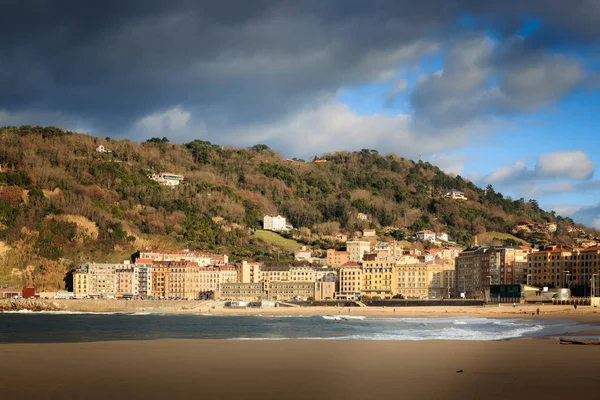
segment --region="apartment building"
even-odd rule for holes
[[[526,265],[523,261],[527,255],[528,251],[519,247],[503,246],[492,246],[472,248],[461,252],[455,261],[455,284],[458,291],[465,294],[466,297],[484,297],[491,284],[515,284],[526,283],[525,279],[527,275],[526,270]]]
[[[339,280],[339,285],[336,298],[341,299],[346,299],[355,300],[360,298],[362,290],[362,270],[360,264],[348,262],[340,267],[338,272]]]
[[[599,281],[598,276],[600,272],[600,247],[595,246],[587,248],[574,248],[563,246],[553,246],[528,255],[527,282],[532,285],[537,286],[570,287],[573,285],[583,287],[586,294],[591,294],[591,288],[594,287],[598,288]]]
[[[415,264],[405,264],[397,265],[395,269],[397,277],[397,293],[408,299],[425,299],[429,298],[428,264],[422,263],[417,263]]]
[[[151,274],[152,278],[152,296],[157,299],[163,298],[167,298],[170,296],[169,291],[169,276],[170,278],[169,269],[169,261],[157,261],[152,264],[152,269]]]
[[[107,298],[115,296],[117,291],[116,272],[116,264],[104,264],[92,263],[79,267],[74,273],[74,296],[78,298],[89,296],[94,297]]]
[[[357,241],[348,241],[346,242],[348,257],[348,262],[362,262],[363,256],[371,251],[371,243],[367,241],[361,241],[355,240]]]
[[[391,298],[396,294],[397,287],[395,268],[396,263],[395,260],[380,260],[376,259],[371,261],[363,261],[362,266],[362,281],[361,294],[372,298],[374,297],[378,297],[382,299]]]
[[[139,295],[139,285],[135,271],[134,265],[128,264],[124,264],[122,265],[116,265],[115,268],[116,295],[119,297],[134,297]]]
[[[347,262],[348,262],[348,252],[346,251],[338,251],[331,248],[327,250],[326,261],[326,265],[334,267],[338,267]]]
[[[388,256],[398,256],[402,255],[403,248],[399,244],[398,242],[394,242],[378,241],[373,248],[373,252],[379,254],[384,254]]]
[[[254,262],[242,261],[242,263],[237,265],[237,281],[241,283],[261,283],[261,267],[263,264],[258,262]]]
[[[135,270],[136,280],[138,285],[137,289],[137,293],[141,298],[145,299],[152,295],[153,286],[152,283],[152,264],[135,264]]]
[[[85,266],[81,266],[73,272],[73,290],[75,298],[82,298],[88,295],[89,280],[88,279],[88,265],[83,265]]]

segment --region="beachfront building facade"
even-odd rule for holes
[[[341,299],[356,300],[360,298],[362,290],[362,269],[359,263],[348,262],[340,267],[338,274],[339,279],[338,288],[336,296],[337,299]]]
[[[263,299],[265,295],[263,283],[251,283],[229,282],[227,283],[221,283],[215,294],[215,298],[225,300],[231,300],[254,301]]]
[[[348,262],[362,262],[363,258],[365,254],[371,252],[371,243],[367,241],[362,241],[357,240],[353,241],[347,241],[346,244],[348,256]]]
[[[300,299],[306,300],[310,298],[314,298],[316,284],[315,282],[297,281],[273,281],[273,282],[264,282],[265,299],[270,300],[278,300],[280,301]]]
[[[417,263],[413,264],[403,264],[397,265],[395,269],[397,276],[397,286],[396,290],[403,298],[410,299],[425,299],[429,298],[429,291],[427,275],[428,275],[428,265],[424,263]]]
[[[566,288],[574,286],[581,288],[581,295],[591,295],[594,290],[594,295],[598,295],[598,289],[600,282],[600,247],[597,246],[585,248],[575,248],[564,246],[554,246],[532,253],[528,254],[527,283],[540,287],[546,286],[558,288]]]
[[[468,249],[460,253],[455,262],[455,286],[460,293],[464,293],[464,297],[485,297],[489,289],[490,285],[511,284],[517,284],[526,283],[526,279],[527,275],[526,270],[527,266],[524,262],[528,253],[527,249],[511,246],[490,246],[488,247],[479,247]]]
[[[371,298],[390,299],[396,294],[397,286],[395,268],[396,264],[395,260],[380,260],[376,259],[371,261],[363,261],[361,269],[362,269],[362,274],[361,295]]]

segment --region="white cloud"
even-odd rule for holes
[[[525,174],[526,175],[528,171],[526,166],[524,162],[520,161],[516,161],[513,166],[501,167],[497,169],[486,177],[485,180],[490,183],[498,183],[510,181],[521,180]]]
[[[541,177],[558,178],[567,178],[579,180],[583,180],[591,178],[595,170],[595,164],[589,158],[587,154],[582,151],[559,151],[556,152],[540,155],[536,166],[536,175]]]
[[[308,157],[327,152],[343,150],[359,150],[363,148],[377,149],[383,153],[395,152],[406,157],[417,158],[420,154],[424,155],[456,148],[464,145],[472,130],[461,129],[449,130],[435,136],[429,135],[425,137],[411,130],[411,115],[399,114],[391,116],[381,114],[367,115],[356,114],[345,105],[333,99],[323,99],[313,107],[304,109],[289,117],[274,123],[255,124],[223,132],[220,138],[224,137],[231,142],[231,138],[238,138],[237,145],[247,145],[259,143],[269,143],[288,156]]]
[[[465,157],[445,154],[433,154],[429,159],[430,162],[435,165],[448,174],[455,175],[461,175],[464,171],[464,165]]]
[[[147,138],[154,137],[167,137],[172,140],[190,141],[199,136],[206,134],[207,129],[204,123],[195,123],[193,122],[191,113],[178,106],[164,111],[154,113],[143,117],[136,122],[132,132],[137,137]]]
[[[591,178],[595,170],[595,164],[584,151],[558,151],[539,155],[535,167],[530,170],[523,161],[516,161],[513,166],[501,167],[497,169],[485,177],[485,181],[489,183],[502,184],[512,184],[526,180],[530,183],[542,181],[567,179],[580,180],[586,180]],[[558,182],[555,186],[546,188],[553,192],[566,191],[565,188],[573,189],[573,185],[568,183]]]

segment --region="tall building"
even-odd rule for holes
[[[396,293],[397,288],[395,268],[396,263],[395,260],[376,260],[370,261],[363,261],[362,268],[362,281],[361,294],[370,297],[378,297],[382,299],[388,299],[393,297]]]
[[[418,263],[414,264],[401,264],[396,266],[397,282],[397,293],[402,295],[404,298],[413,299],[425,299],[429,298],[429,292],[427,272],[428,264],[422,263]]]
[[[370,252],[371,248],[370,242],[366,241],[361,241],[355,240],[357,241],[348,241],[346,242],[348,257],[348,262],[362,262],[363,258],[365,254]]]
[[[258,262],[254,262],[242,261],[242,263],[236,266],[237,272],[237,281],[241,283],[261,283],[261,278],[260,269],[263,264]]]
[[[360,264],[349,262],[340,267],[338,275],[339,285],[336,297],[339,299],[349,299],[354,300],[360,298],[362,290],[362,270]]]
[[[526,283],[526,265],[523,261],[528,251],[519,247],[503,246],[491,246],[489,247],[479,247],[468,249],[460,253],[455,262],[455,283],[456,289],[467,297],[484,297],[492,284],[515,284]]]

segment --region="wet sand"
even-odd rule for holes
[[[471,399],[580,398],[595,398],[598,392],[597,373],[600,346],[559,345],[554,339],[523,339],[509,341],[487,342],[450,341],[400,342],[378,341],[306,341],[302,340],[264,341],[171,340],[52,344],[0,344],[0,394],[7,399],[27,399],[31,398],[62,399],[82,398],[145,399],[345,399]]]

